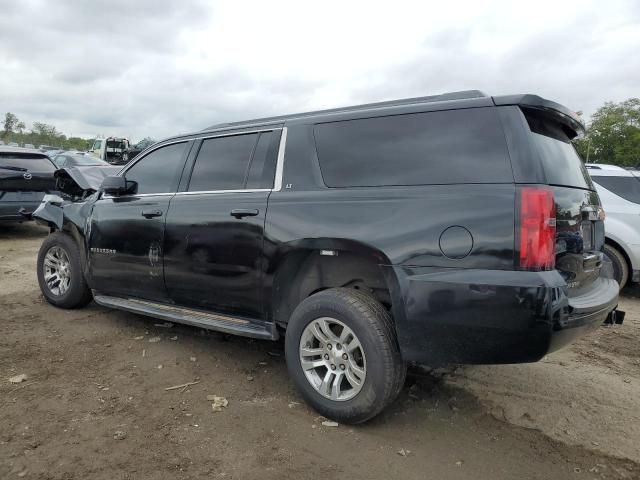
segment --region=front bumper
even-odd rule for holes
[[[392,300],[400,347],[405,361],[438,365],[450,363],[465,363],[486,364],[534,362],[601,324],[618,303],[618,287],[614,280],[601,276],[585,293],[570,296],[565,281],[557,271],[537,272],[400,267],[389,267],[397,281]]]

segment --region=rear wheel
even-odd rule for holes
[[[614,279],[619,283],[621,289],[625,286],[629,277],[629,266],[623,254],[617,249],[605,243],[604,252],[613,264]]]
[[[287,363],[290,375],[304,398],[324,416],[345,423],[358,423],[366,421],[379,413],[394,400],[404,384],[406,367],[401,358],[393,325],[389,314],[382,305],[370,296],[351,289],[337,288],[319,292],[304,300],[294,311],[287,329],[285,345]]]
[[[68,235],[61,232],[55,232],[48,236],[44,241],[39,251],[37,263],[37,275],[40,288],[46,300],[50,303],[58,307],[70,309],[82,307],[91,301],[91,292],[86,283],[83,275],[79,249],[75,241]]]

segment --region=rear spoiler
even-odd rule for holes
[[[519,94],[517,95],[493,96],[493,101],[496,106],[516,105],[523,108],[536,110],[550,117],[571,129],[574,133],[573,138],[585,134],[585,126],[581,118],[575,113],[562,105],[535,95],[529,94]]]

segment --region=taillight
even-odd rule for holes
[[[555,249],[556,215],[554,198],[551,189],[544,187],[524,187],[519,189],[520,195],[520,260],[519,264],[520,268],[528,270],[549,270],[555,267]]]

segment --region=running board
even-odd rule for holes
[[[263,324],[244,318],[211,313],[187,308],[139,299],[115,297],[95,293],[94,300],[98,305],[139,314],[177,323],[190,325],[206,329],[253,338],[274,340],[278,340],[278,332],[273,323]]]

